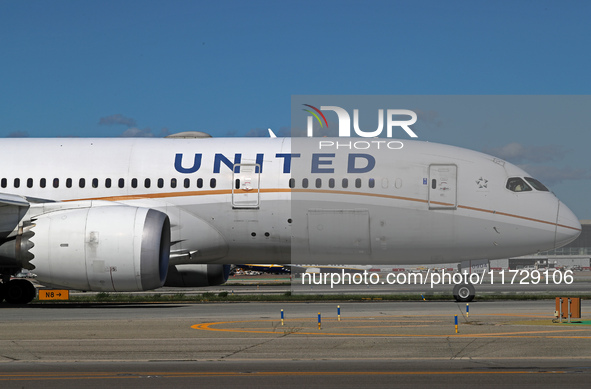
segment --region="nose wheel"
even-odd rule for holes
[[[473,285],[469,284],[460,284],[454,286],[453,293],[454,299],[458,302],[469,302],[473,300],[475,296],[475,289]]]

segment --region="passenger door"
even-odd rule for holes
[[[260,196],[260,165],[256,164],[235,164],[233,168],[232,203],[232,207],[235,209],[255,209],[259,208]]]
[[[429,196],[428,201],[429,205],[429,209],[457,209],[457,166],[455,165],[434,164],[429,166]]]

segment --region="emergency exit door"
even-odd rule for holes
[[[429,187],[429,196],[428,201],[429,205],[429,209],[457,209],[457,165],[430,165],[429,170],[429,179],[428,183]]]
[[[260,189],[259,185],[260,181],[260,165],[256,164],[235,164],[233,168],[232,202],[232,207],[238,209],[250,209],[259,207],[260,195]]]

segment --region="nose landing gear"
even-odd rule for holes
[[[475,287],[471,284],[459,284],[454,286],[453,290],[453,294],[454,298],[457,302],[469,302],[473,300],[475,296]]]

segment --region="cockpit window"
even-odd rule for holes
[[[529,177],[525,177],[525,180],[535,189],[539,191],[548,191],[550,190],[546,187],[539,181],[533,178]]]
[[[513,177],[508,179],[507,183],[506,188],[514,192],[517,192],[532,191],[532,189],[522,178],[518,177]]]

